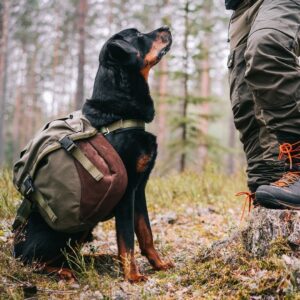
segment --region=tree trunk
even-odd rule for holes
[[[8,58],[8,50],[9,18],[9,0],[4,0],[3,3],[1,20],[1,24],[0,49],[0,167],[4,165],[5,155],[5,116],[6,108],[7,86],[7,78],[8,74],[7,70]]]
[[[14,103],[13,122],[13,134],[12,132],[13,140],[13,157],[14,161],[19,156],[21,145],[20,143],[21,139],[21,132],[24,125],[22,121],[23,121],[22,112],[23,114],[23,106],[22,102],[23,98],[22,91],[20,86],[17,86],[16,89],[15,99]]]
[[[205,44],[205,56],[201,64],[201,68],[202,70],[201,74],[200,87],[200,93],[201,97],[208,99],[211,93],[211,81],[209,71],[210,71],[209,50],[209,43],[209,38],[210,37],[206,36],[204,44]],[[198,150],[199,162],[199,166],[196,166],[202,171],[204,164],[207,160],[208,151],[206,145],[200,145]],[[207,136],[209,127],[209,124],[207,120],[203,118],[200,121],[199,127],[203,136]],[[209,115],[210,111],[210,102],[206,102],[200,105],[200,110],[201,114],[205,115]]]
[[[166,132],[167,123],[166,118],[167,108],[166,97],[167,93],[167,89],[168,73],[167,75],[168,67],[168,63],[165,57],[160,63],[159,68],[160,68],[159,83],[158,89],[159,91],[158,103],[157,114],[157,119],[158,123],[157,134],[158,149],[159,159],[162,161],[166,160],[165,159],[166,139],[167,139]]]
[[[58,92],[58,87],[61,83],[62,84],[59,77],[57,73],[57,68],[59,64],[60,50],[60,45],[61,41],[60,32],[61,30],[60,25],[58,8],[56,6],[55,9],[55,16],[56,20],[55,31],[56,35],[54,43],[53,51],[52,72],[51,77],[52,75],[52,81],[53,85],[52,92],[51,115],[53,116],[57,116],[58,114],[57,100]]]
[[[282,245],[286,245],[286,252],[292,252],[299,253],[300,247],[300,211],[290,210],[278,210],[259,207],[254,209],[253,210],[245,227],[241,230],[236,232],[226,239],[214,243],[207,251],[209,257],[222,257],[229,261],[234,258],[237,250],[241,248],[245,250],[254,257],[260,258],[268,255],[270,251],[274,251],[274,245],[276,248],[276,243],[281,243]]]
[[[113,33],[112,34],[113,28],[112,28],[113,26],[113,19],[114,21],[113,13],[114,5],[113,0],[108,0],[108,12],[107,19],[109,31],[109,34],[107,35],[111,36]]]
[[[285,240],[292,246],[294,250],[300,250],[300,211],[290,210],[275,210],[263,208],[254,209],[247,226],[242,232],[242,237],[243,243],[247,251],[258,257],[266,255],[272,243],[273,242],[279,239]]]
[[[82,105],[84,101],[84,77],[85,55],[85,41],[86,37],[85,30],[86,23],[87,5],[87,0],[79,0],[79,6],[78,10],[79,14],[78,29],[79,36],[78,45],[79,52],[78,59],[78,67],[77,88],[75,102],[75,109],[81,109]]]
[[[201,114],[207,116],[210,114],[211,106],[209,102],[209,98],[211,95],[211,80],[210,75],[211,61],[210,63],[211,55],[211,37],[212,33],[208,30],[203,30],[203,40],[201,44],[202,51],[201,52],[202,58],[200,64],[200,68],[201,72],[200,77],[200,96],[204,99],[206,99],[203,104],[200,105],[199,109]],[[204,1],[203,6],[204,17],[203,22],[204,27],[211,25],[212,6],[211,2],[207,1]],[[200,146],[198,150],[199,164],[198,168],[202,171],[204,164],[207,160],[208,152],[206,143]],[[201,134],[205,137],[208,135],[209,123],[207,119],[203,118],[199,122],[199,126]]]
[[[188,89],[188,84],[189,78],[188,71],[188,67],[189,51],[188,46],[189,24],[189,6],[190,2],[188,0],[185,5],[185,7],[184,12],[185,10],[184,21],[185,27],[184,40],[183,44],[185,56],[184,57],[184,66],[183,89],[183,94],[182,113],[181,138],[181,144],[182,152],[180,158],[180,172],[181,172],[185,171],[186,167],[187,154],[186,153],[186,148],[185,148],[187,140],[187,125],[186,120],[188,105],[188,96],[189,98]]]

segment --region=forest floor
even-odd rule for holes
[[[12,238],[9,230],[19,197],[12,186],[10,175],[3,171],[0,180],[0,299],[23,299],[25,293],[28,297],[37,295],[39,299],[237,299],[300,299],[299,285],[293,272],[286,265],[283,257],[289,250],[284,242],[274,243],[274,247],[268,256],[260,259],[254,258],[241,247],[233,250],[234,258],[225,260],[221,257],[215,257],[207,255],[210,246],[215,242],[226,238],[243,227],[246,221],[240,222],[243,200],[234,196],[237,191],[245,190],[245,178],[241,175],[230,176],[223,175],[211,166],[203,174],[187,173],[151,179],[147,189],[150,217],[156,246],[162,256],[173,261],[176,267],[166,272],[153,272],[145,258],[141,256],[136,245],[136,257],[141,270],[149,278],[146,283],[131,284],[122,280],[122,274],[115,256],[117,252],[115,237],[114,222],[110,221],[98,225],[94,231],[95,241],[82,249],[83,254],[91,251],[103,254],[100,258],[94,258],[87,261],[82,255],[74,258],[78,265],[77,272],[78,283],[68,284],[53,277],[38,274],[14,260],[11,254],[11,246]]]

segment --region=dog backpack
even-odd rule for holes
[[[13,180],[16,187],[24,198],[18,210],[16,219],[13,225],[13,229],[17,229],[20,225],[25,224],[31,212],[37,210],[52,229],[63,232],[70,233],[83,231],[91,228],[99,222],[109,218],[113,209],[122,197],[127,186],[127,173],[122,161],[118,154],[102,133],[98,132],[80,112],[75,112],[67,117],[55,120],[45,125],[42,129],[29,143],[21,153],[20,158],[13,167]]]

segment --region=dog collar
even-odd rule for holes
[[[145,129],[145,123],[144,121],[131,119],[127,120],[122,120],[122,119],[106,126],[101,127],[99,131],[105,135],[109,133],[119,129],[132,128],[138,128],[146,130]]]

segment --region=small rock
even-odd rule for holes
[[[102,300],[104,298],[103,294],[99,291],[95,291],[94,293],[94,297],[98,300]]]
[[[74,289],[79,289],[80,287],[81,286],[77,283],[75,283],[69,286]]]
[[[282,255],[282,258],[286,265],[290,268],[295,271],[298,270],[300,270],[300,260],[299,258],[293,257],[286,255]]]
[[[89,289],[89,285],[85,285],[83,288],[83,291],[87,291]]]
[[[216,210],[210,207],[206,207],[204,208],[198,208],[197,211],[197,215],[200,216],[205,216],[211,214],[216,214],[217,212]]]
[[[156,217],[152,222],[153,226],[155,224],[162,223],[175,224],[178,218],[176,213],[174,212],[170,212],[162,215],[157,215]]]

